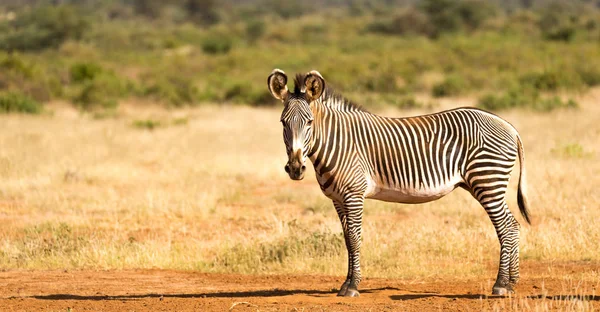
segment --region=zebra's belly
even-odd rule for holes
[[[372,180],[368,181],[369,186],[365,197],[390,202],[408,204],[416,204],[429,202],[440,198],[453,191],[459,184],[463,180],[457,175],[445,184],[434,187],[422,187],[417,189],[407,188],[396,188],[388,186],[378,185]]]
[[[446,195],[451,192],[457,187],[457,183],[449,183],[449,184],[432,188],[406,189],[398,188],[400,189],[376,187],[367,194],[367,198],[391,202],[404,203],[409,204],[430,202],[438,199]]]

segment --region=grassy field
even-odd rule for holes
[[[283,169],[286,158],[279,121],[280,107],[259,109],[233,106],[209,106],[171,110],[159,106],[135,103],[123,104],[113,118],[95,119],[64,103],[57,102],[47,105],[47,112],[41,115],[0,115],[0,269],[80,269],[169,268],[212,272],[345,274],[346,253],[339,223],[332,205],[321,193],[311,171],[302,182],[290,181]],[[521,253],[523,261],[600,263],[600,229],[597,225],[600,215],[600,141],[600,90],[594,89],[577,99],[581,108],[557,110],[549,113],[510,110],[502,113],[521,133],[524,143],[533,226],[527,226],[521,218]],[[483,209],[464,191],[459,190],[435,202],[419,205],[405,205],[366,201],[364,222],[363,267],[365,276],[410,278],[456,276],[478,276],[487,268],[497,266],[499,248],[495,232]],[[472,99],[442,99],[436,108],[402,111],[390,108],[380,113],[391,116],[405,116],[475,103]],[[509,204],[516,216],[516,174],[511,181]],[[598,270],[581,275],[597,278]]]

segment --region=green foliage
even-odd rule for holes
[[[77,63],[71,66],[70,73],[71,81],[75,83],[81,83],[93,80],[99,76],[103,71],[102,67],[95,63],[88,62],[84,63]]]
[[[574,39],[577,29],[578,14],[574,10],[573,6],[562,2],[556,1],[552,2],[542,10],[539,22],[539,26],[545,39],[557,41],[563,41],[568,42]]]
[[[588,86],[592,87],[595,86],[600,85],[600,70],[598,67],[594,68],[589,63],[587,66],[583,66],[577,70],[577,73],[581,79],[583,83],[584,83]]]
[[[269,0],[265,0],[263,5],[267,10],[276,14],[285,19],[289,19],[291,18],[298,17],[307,13],[309,9],[307,2],[301,1],[291,1]]]
[[[272,96],[267,90],[259,89],[255,89],[252,84],[245,82],[236,82],[228,86],[222,99],[222,100],[226,102],[232,102],[241,104],[245,104],[253,106],[270,106],[276,103]]]
[[[395,17],[389,21],[383,20],[377,20],[367,25],[366,30],[372,32],[393,35],[423,35],[430,36],[433,34],[433,30],[431,26],[427,15],[413,8],[409,8],[402,11]]]
[[[447,77],[441,82],[433,86],[432,93],[433,97],[441,97],[454,96],[459,95],[463,93],[467,87],[466,83],[460,76],[452,75]]]
[[[59,6],[36,6],[31,10],[20,13],[15,20],[9,22],[6,31],[0,32],[0,49],[8,51],[32,51],[58,47],[67,40],[79,40],[90,26],[82,15],[77,11],[75,7],[68,5],[61,5]]]
[[[265,23],[261,20],[253,20],[249,22],[248,22],[245,29],[247,41],[251,43],[254,43],[264,35],[265,31]]]
[[[462,24],[469,30],[475,30],[481,27],[485,21],[497,15],[497,8],[491,3],[487,1],[477,0],[462,0],[464,1],[459,1],[456,8],[458,16],[460,16]]]
[[[212,0],[184,0],[184,7],[188,13],[189,19],[198,24],[205,25],[211,25],[217,23],[220,19],[220,18],[216,10],[216,1]]]
[[[93,79],[88,79],[77,81],[81,85],[76,86],[78,89],[72,99],[81,108],[85,110],[89,110],[98,108],[109,109],[117,107],[119,99],[129,95],[133,92],[133,86],[127,81],[123,80],[110,71],[105,73],[94,76]]]
[[[134,0],[132,1],[135,12],[140,15],[150,18],[157,18],[161,16],[164,5],[164,1],[160,0]]]
[[[232,39],[228,35],[211,34],[204,39],[201,44],[202,49],[205,53],[214,55],[219,54],[224,54],[228,53],[231,49],[233,45]]]
[[[136,128],[144,129],[149,130],[153,130],[161,126],[161,122],[156,120],[148,119],[144,120],[135,120],[132,125]]]
[[[477,106],[483,109],[497,111],[515,108],[528,108],[537,111],[542,111],[546,112],[561,108],[577,108],[578,104],[572,99],[565,101],[556,96],[550,97],[541,97],[538,92],[532,91],[528,91],[525,89],[515,89],[500,95],[488,94],[480,98]]]
[[[587,152],[581,144],[577,143],[571,143],[569,144],[565,144],[559,147],[553,148],[551,151],[554,155],[565,158],[587,158],[593,156],[593,153]]]
[[[443,33],[451,33],[460,30],[462,26],[461,16],[457,14],[459,1],[447,0],[423,0],[420,4],[420,9],[427,15],[432,26],[433,26],[432,37],[437,37]]]
[[[194,104],[200,96],[199,91],[194,82],[194,81],[182,76],[176,75],[168,75],[166,76],[160,76],[155,78],[154,82],[147,82],[148,86],[144,91],[143,95],[152,97],[157,100],[167,103],[174,106],[182,106],[186,104]]]
[[[38,114],[41,112],[43,108],[41,104],[27,96],[19,92],[0,92],[0,113],[15,113]]]
[[[553,70],[548,70],[541,72],[530,72],[523,75],[519,79],[522,86],[529,87],[542,91],[555,91],[561,89],[572,89],[580,87],[584,84],[578,74],[574,72]]]

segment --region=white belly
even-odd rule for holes
[[[391,202],[404,203],[410,204],[417,203],[423,203],[436,200],[446,195],[452,191],[457,187],[461,180],[458,176],[454,180],[444,185],[433,188],[406,189],[398,188],[388,188],[375,185],[372,180],[366,194],[366,198],[374,199]]]

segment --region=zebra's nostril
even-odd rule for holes
[[[301,171],[303,171],[307,168],[305,167],[307,166],[303,165],[302,164]]]
[[[290,171],[290,166],[286,164],[285,166],[285,170],[288,174]]]

